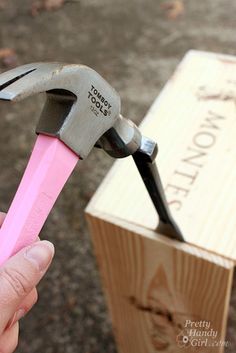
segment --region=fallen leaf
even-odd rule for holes
[[[52,11],[56,10],[60,8],[64,5],[65,1],[66,0],[37,0],[39,1],[34,1],[32,5],[31,6],[31,15],[35,17],[36,16],[41,12],[44,11]]]
[[[65,0],[44,0],[44,2],[45,10],[49,11],[53,10],[57,10],[58,9],[64,5]]]
[[[0,51],[0,60],[2,64],[6,67],[14,68],[17,64],[17,55],[14,49],[10,48],[1,48]]]
[[[0,10],[2,10],[6,7],[6,3],[5,0],[0,0]]]
[[[42,9],[42,7],[40,1],[34,1],[31,6],[31,14],[33,17],[37,16]]]
[[[174,20],[180,16],[183,15],[184,11],[184,5],[182,0],[171,0],[173,1],[168,1],[164,3],[161,5],[163,9],[164,9],[166,13],[166,17],[169,19]]]

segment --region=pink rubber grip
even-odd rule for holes
[[[4,263],[7,259],[22,248],[34,242],[37,238],[57,198],[79,159],[79,157],[57,138],[42,135],[38,135],[33,151],[22,179],[17,191],[0,231],[0,265]]]

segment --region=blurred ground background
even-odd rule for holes
[[[182,57],[190,49],[195,49],[235,54],[236,24],[235,20],[236,2],[225,0],[186,1],[132,0],[68,0],[20,1],[0,0],[0,48],[1,72],[17,64],[39,61],[57,61],[86,64],[94,68],[112,84],[120,94],[122,99],[122,113],[139,123]],[[102,292],[83,211],[94,192],[114,161],[101,152],[94,150],[88,158],[80,164],[67,184],[48,220],[42,232],[42,238],[47,238],[56,244],[56,255],[49,273],[39,287],[40,299],[37,305],[21,324],[21,337],[18,353],[111,353],[116,352],[111,328]],[[0,210],[7,210],[23,171],[35,138],[33,131],[41,110],[43,98],[39,96],[13,106],[1,102],[0,137]],[[236,346],[236,287],[233,292],[228,329],[228,336],[232,346],[225,352],[234,353]]]

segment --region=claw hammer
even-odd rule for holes
[[[79,160],[85,159],[94,146],[105,150],[111,157],[118,158],[132,156],[134,160],[159,216],[159,224],[156,231],[173,238],[183,241],[183,235],[171,215],[168,206],[155,162],[157,151],[157,144],[149,138],[143,136],[135,124],[120,115],[120,98],[114,89],[94,70],[84,65],[73,65],[57,63],[34,63],[15,68],[0,75],[0,100],[17,102],[29,96],[46,91],[46,101],[36,128],[37,139],[22,179],[0,231],[0,265],[16,252],[35,241],[48,215],[63,187]]]

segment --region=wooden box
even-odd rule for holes
[[[158,141],[159,151],[157,162],[172,213],[183,231],[187,243],[180,243],[155,232],[158,217],[131,157],[117,161],[87,207],[87,216],[91,231],[94,247],[111,316],[118,350],[121,353],[183,352],[185,346],[187,352],[223,352],[229,342],[225,341],[225,335],[234,264],[236,257],[236,76],[236,58],[218,54],[189,51],[149,111],[141,126],[142,133]]]

